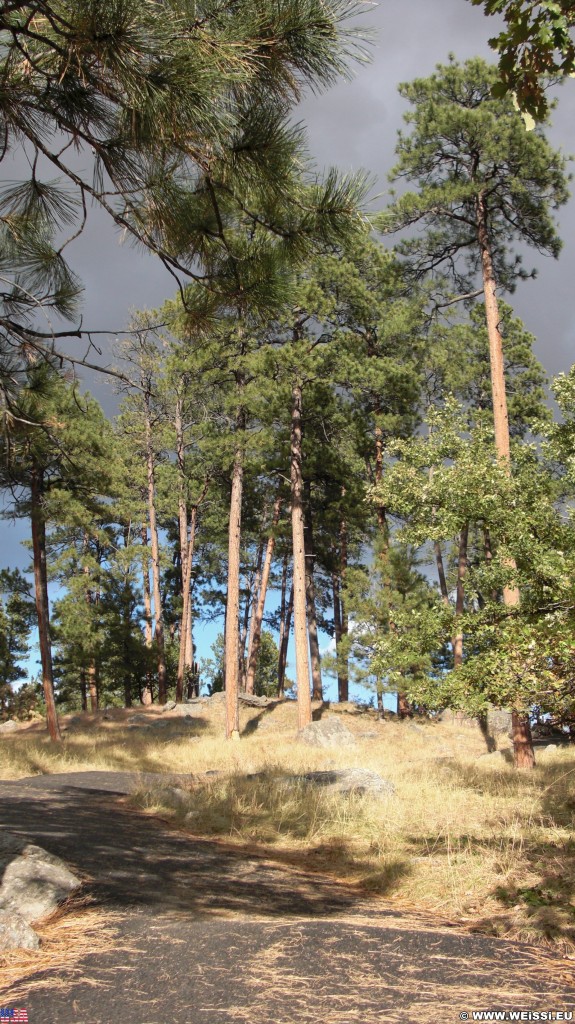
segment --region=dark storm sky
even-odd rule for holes
[[[370,64],[357,66],[354,81],[342,82],[323,95],[307,97],[297,113],[309,128],[309,147],[320,168],[336,165],[341,171],[367,170],[376,177],[376,193],[386,193],[386,176],[394,161],[395,142],[405,106],[397,94],[397,83],[430,74],[437,62],[445,62],[451,51],[461,60],[476,55],[490,56],[487,40],[496,30],[496,22],[464,0],[382,0],[378,7],[367,4],[361,23],[375,28],[377,35]],[[174,282],[155,257],[147,256],[121,240],[120,231],[102,214],[93,210],[83,236],[68,251],[68,258],[84,283],[83,324],[97,330],[125,328],[131,309],[157,306],[174,293]],[[537,340],[536,352],[550,375],[568,369],[574,360],[575,330],[573,263],[575,254],[575,200],[560,211],[560,234],[565,243],[559,262],[526,253],[525,266],[538,266],[538,279],[520,284],[511,302]],[[569,154],[575,147],[572,140],[575,109],[575,82],[569,81],[558,91],[559,101],[548,136],[554,145]],[[26,566],[29,557],[17,542],[29,532],[27,523],[12,525],[0,522],[0,566]],[[108,410],[114,406],[111,386],[105,379],[85,381]],[[376,205],[385,205],[384,195]]]

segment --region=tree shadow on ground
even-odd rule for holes
[[[365,897],[354,888],[336,883],[333,879],[302,872],[287,863],[277,868],[259,856],[254,848],[246,858],[246,852],[222,843],[193,838],[168,828],[162,821],[128,810],[117,796],[70,788],[36,794],[11,792],[0,799],[0,815],[2,827],[34,841],[65,860],[75,872],[86,879],[88,891],[97,901],[115,909],[149,907],[195,917],[218,916],[238,913],[260,916],[327,916],[351,912]]]

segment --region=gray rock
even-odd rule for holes
[[[306,726],[297,733],[297,740],[313,747],[326,748],[355,745],[355,738],[352,732],[337,717],[327,717]]]
[[[0,910],[10,914],[17,914],[27,922],[34,922],[56,909],[59,904],[81,885],[80,881],[67,867],[62,860],[38,846],[24,842],[13,836],[3,836],[0,852],[0,857],[5,866],[0,889]]]
[[[257,694],[239,693],[239,699],[240,703],[250,706],[259,707],[264,707],[270,704],[271,702],[270,698],[263,696],[255,695]]]
[[[17,722],[13,720],[9,719],[1,724],[0,725],[0,732],[7,733],[17,731],[19,727]]]
[[[371,794],[379,796],[391,796],[395,794],[395,788],[393,784],[375,772],[364,769],[353,768],[329,771],[309,772],[299,778],[304,781],[344,794]]]
[[[28,923],[17,913],[10,913],[0,910],[0,952],[19,948],[30,949],[38,949],[40,945],[40,941],[38,936]]]
[[[191,719],[193,716],[193,712],[188,705],[184,704],[177,704],[170,712],[170,717],[172,720],[178,718]]]
[[[145,714],[137,713],[130,715],[127,719],[127,725],[129,726],[133,725],[150,724],[150,716]]]
[[[512,735],[512,719],[511,712],[501,708],[494,707],[490,707],[487,712],[487,725],[488,733],[492,735],[503,734],[510,736]]]
[[[163,710],[163,712],[172,711],[176,709],[178,705],[175,701],[169,701],[164,705]]]

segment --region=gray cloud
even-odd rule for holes
[[[487,39],[496,32],[497,22],[464,0],[383,0],[379,7],[368,8],[362,22],[378,31],[371,64],[357,67],[354,80],[340,83],[323,95],[307,97],[295,115],[308,125],[310,151],[320,167],[335,165],[344,171],[368,170],[376,177],[375,192],[386,192],[386,177],[393,163],[396,132],[401,126],[405,104],[397,94],[397,83],[430,74],[437,62],[445,62],[451,51],[461,60],[478,54],[490,58]],[[122,242],[119,231],[101,211],[91,209],[87,229],[69,250],[69,258],[84,282],[83,325],[100,330],[117,330],[126,327],[131,309],[158,306],[175,292],[175,283],[156,258]],[[572,200],[561,212],[560,232],[566,244],[558,262],[527,253],[524,264],[538,267],[538,279],[519,285],[512,304],[537,338],[537,353],[550,375],[569,368],[575,357],[575,323],[572,268],[575,260],[575,204]],[[552,143],[569,153],[572,143],[571,125],[575,122],[575,82],[570,81],[558,92],[559,102],[550,136]],[[16,540],[28,527],[14,529],[4,524],[0,565],[26,564],[28,555],[17,558]],[[109,410],[114,404],[110,383],[90,376],[85,382]],[[104,346],[104,360],[110,358],[109,349]],[[74,343],[75,351],[82,352],[81,343]]]

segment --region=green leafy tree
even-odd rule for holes
[[[501,81],[494,84],[493,91],[496,96],[511,92],[521,110],[525,112],[527,127],[533,127],[534,119],[544,120],[550,108],[545,90],[550,80],[575,75],[575,43],[573,37],[575,14],[572,0],[543,0],[536,2],[529,0],[470,0],[474,5],[483,7],[486,15],[501,15],[505,20],[505,29],[489,41],[491,47],[499,53],[499,72]]]

